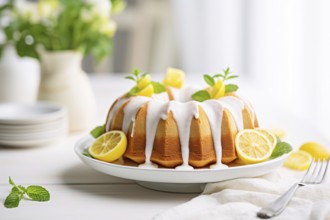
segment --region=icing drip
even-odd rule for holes
[[[168,102],[169,100],[168,94],[165,92],[164,92],[157,94],[153,94],[152,98],[155,100],[165,101]]]
[[[151,100],[150,98],[141,96],[135,96],[137,97],[132,97],[127,105],[125,106],[124,111],[124,118],[122,126],[122,130],[127,134],[131,122],[133,122],[133,127],[135,124],[135,119],[137,111],[142,107],[142,105]],[[134,126],[133,129],[131,130],[134,130]]]
[[[232,115],[236,124],[238,131],[240,131],[244,129],[244,127],[242,111],[244,108],[244,102],[235,97],[231,96],[226,96],[218,100],[218,102],[222,104],[222,106],[226,108]]]
[[[171,111],[176,122],[178,127],[179,136],[181,147],[181,151],[182,155],[183,163],[182,165],[175,168],[176,169],[193,169],[193,167],[189,166],[189,145],[190,127],[191,121],[193,117],[198,118],[199,116],[198,106],[197,102],[193,101],[188,102],[184,103],[181,103],[177,101],[171,101],[169,103],[167,112]]]
[[[190,87],[185,88],[181,89],[179,89],[171,87],[170,89],[175,100],[179,102],[185,102],[192,101],[192,97],[191,99],[192,94],[199,90],[198,89]]]
[[[212,134],[213,142],[216,155],[216,160],[217,160],[216,164],[212,165],[211,164],[211,168],[218,168],[226,166],[221,163],[222,157],[221,133],[221,128],[224,108],[221,104],[221,103],[216,100],[206,100],[200,104],[207,116],[210,126]]]
[[[146,140],[145,155],[146,159],[144,164],[140,165],[142,167],[151,167],[152,163],[150,159],[151,159],[152,149],[153,151],[153,145],[156,133],[159,120],[161,119],[165,120],[167,117],[167,110],[168,102],[165,102],[157,100],[151,100],[148,104],[147,108],[146,125]]]
[[[114,106],[113,107],[109,114],[109,116],[106,123],[106,131],[109,131],[110,129],[111,122],[114,116],[114,115],[122,105],[126,100],[127,102],[127,98],[121,98],[123,99],[118,99],[118,100]]]

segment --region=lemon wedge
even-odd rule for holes
[[[292,153],[291,153],[289,157],[287,159],[284,164],[284,166],[291,169],[300,170],[307,170],[312,161],[312,156],[308,153],[304,151],[300,150],[297,151]]]
[[[165,86],[169,86],[177,88],[181,88],[184,82],[185,77],[185,73],[182,70],[173,68],[169,68],[168,67],[167,72],[163,81],[163,83]]]
[[[243,161],[248,164],[254,163],[258,163],[266,160],[270,157],[273,150],[273,147],[271,143],[266,136],[259,132],[252,129],[246,129],[241,131],[237,134],[235,139],[236,149],[239,158]]]
[[[271,132],[269,130],[258,128],[255,129],[255,130],[261,133],[265,136],[266,136],[268,140],[269,140],[272,145],[272,149],[274,149],[277,143],[277,139],[275,135]]]
[[[138,81],[137,86],[139,90],[141,90],[146,87],[151,83],[151,76],[148,74],[145,75]]]
[[[212,89],[211,96],[212,99],[218,99],[224,96],[225,94],[225,85],[222,80],[218,80],[214,85]]]
[[[150,84],[135,94],[138,96],[143,96],[150,97],[152,96],[154,92],[154,88],[153,88],[152,84]]]
[[[102,161],[108,162],[112,162],[118,159],[123,155],[126,150],[127,144],[127,139],[125,133],[121,131],[117,131],[115,130],[106,133],[97,138],[93,144],[89,147],[88,151],[89,153],[92,157]]]
[[[302,147],[298,148],[303,151],[307,152],[311,155],[316,159],[328,159],[330,156],[329,150],[324,146],[318,143],[314,142],[307,142],[300,146]]]

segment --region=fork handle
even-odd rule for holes
[[[271,203],[267,206],[261,209],[257,214],[258,217],[263,218],[270,218],[279,215],[286,207],[298,188],[302,186],[304,186],[304,184],[300,183],[296,183],[291,187],[282,195],[277,199]]]

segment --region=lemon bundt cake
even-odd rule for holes
[[[126,133],[128,142],[126,151],[124,157],[136,162],[141,166],[148,167],[157,165],[168,168],[185,169],[189,169],[205,167],[218,167],[231,162],[237,158],[237,154],[235,148],[235,136],[240,130],[258,127],[258,123],[255,112],[249,103],[232,92],[224,93],[220,98],[210,99],[200,102],[192,99],[194,93],[195,95],[197,90],[190,88],[185,88],[179,89],[167,86],[165,91],[158,94],[154,94],[150,97],[135,95],[130,96],[126,95],[117,99],[110,108],[105,125],[105,131],[117,130],[121,130]]]

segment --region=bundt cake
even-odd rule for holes
[[[239,130],[258,127],[258,123],[256,115],[253,109],[249,103],[235,94],[230,92],[217,99],[211,99],[200,102],[193,100],[192,96],[197,90],[190,88],[179,89],[171,87],[167,87],[165,92],[158,94],[153,94],[152,97],[138,96],[131,96],[125,95],[117,99],[112,105],[108,114],[105,126],[105,131],[120,130],[126,132],[128,143],[124,157],[136,162],[141,166],[148,167],[158,165],[161,167],[181,169],[189,169],[207,167],[218,167],[231,162],[237,158],[235,147],[235,136]]]

